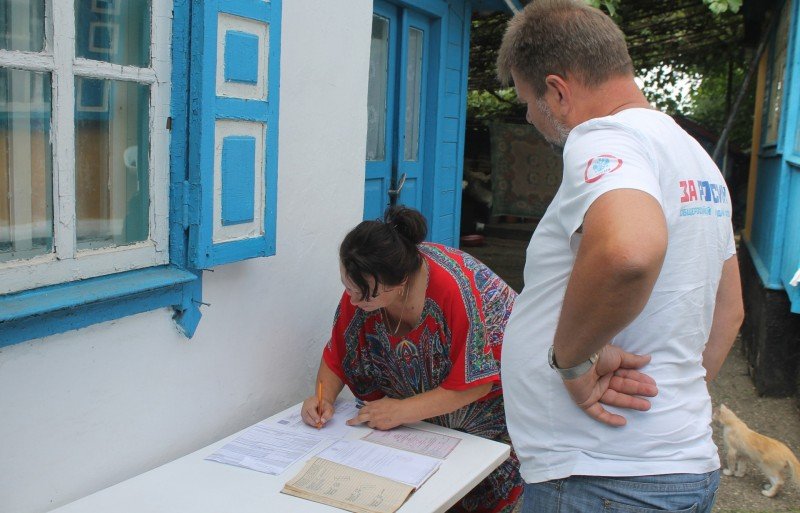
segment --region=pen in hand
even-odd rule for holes
[[[323,426],[322,419],[322,413],[323,407],[322,403],[323,399],[323,389],[322,380],[319,380],[317,387],[317,412],[319,416],[319,419],[316,424],[316,428],[319,429]]]

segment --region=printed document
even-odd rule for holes
[[[362,440],[441,459],[445,459],[460,442],[459,438],[405,426],[399,426],[387,431],[381,431],[375,430],[363,437]]]
[[[326,460],[315,457],[308,461],[298,475],[286,483],[281,492],[357,513],[395,513],[413,491],[412,487]]]
[[[270,474],[278,475],[299,459],[317,449],[320,444],[331,440],[323,436],[297,432],[282,428],[276,428],[263,421],[253,426],[206,458],[204,459],[251,469]]]
[[[360,440],[339,440],[319,453],[318,457],[340,464],[418,488],[440,467],[441,461],[431,457],[400,450]]]
[[[344,437],[353,430],[353,427],[346,425],[346,421],[356,416],[358,412],[358,408],[353,400],[339,399],[334,403],[335,411],[334,417],[326,422],[322,428],[318,429],[305,423],[302,419],[301,414],[301,405],[282,416],[276,419],[269,421],[274,427],[282,427],[297,432],[323,436],[330,438],[340,439]]]
[[[357,414],[357,407],[352,400],[340,399],[335,402],[335,416],[320,429],[305,424],[301,418],[299,405],[290,412],[276,419],[265,420],[253,426],[205,459],[255,470],[266,473],[278,475],[295,462],[310,454],[317,452],[332,440],[338,440],[355,428],[346,425],[346,421]]]

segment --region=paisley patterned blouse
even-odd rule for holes
[[[347,294],[343,294],[336,312],[332,335],[322,355],[327,366],[343,380],[357,398],[368,401],[387,397],[402,399],[440,387],[451,390],[462,390],[489,382],[494,384],[486,396],[454,412],[425,420],[486,438],[509,442],[504,419],[500,366],[503,330],[509,316],[516,294],[506,283],[483,264],[464,252],[433,243],[422,243],[418,247],[428,264],[429,274],[425,301],[419,324],[403,337],[392,336],[379,310],[369,313],[352,305]],[[522,484],[514,451],[509,459],[465,497],[452,511],[510,511],[521,494]]]

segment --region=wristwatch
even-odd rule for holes
[[[548,362],[550,367],[558,372],[563,380],[569,380],[575,379],[583,375],[590,370],[599,357],[599,351],[590,356],[589,359],[575,366],[568,368],[562,368],[558,367],[555,361],[554,346],[551,345],[548,352]]]

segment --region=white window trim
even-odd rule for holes
[[[46,44],[43,53],[36,53],[0,50],[0,66],[51,73],[52,95],[52,124],[50,133],[52,149],[54,247],[56,252],[27,260],[19,260],[0,264],[0,294],[3,294],[169,263],[169,132],[167,128],[171,91],[171,40],[172,0],[155,0],[151,2],[151,68],[123,66],[75,57],[75,16],[73,0],[48,0],[45,19]],[[150,136],[149,170],[150,203],[149,214],[149,240],[126,246],[78,251],[76,247],[75,190],[75,130],[74,109],[76,76],[125,80],[151,85],[149,112]]]

